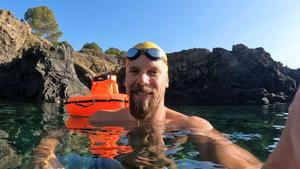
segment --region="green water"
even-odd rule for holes
[[[288,104],[278,104],[280,105],[262,106],[228,106],[206,107],[176,106],[171,107],[186,114],[200,116],[210,121],[214,127],[229,137],[232,141],[250,151],[261,160],[264,161],[268,155],[275,147],[287,117]],[[68,117],[64,112],[63,107],[55,104],[48,104],[38,105],[27,103],[0,102],[0,159],[1,161],[0,168],[32,168],[33,155],[33,149],[38,146],[39,141],[51,132],[64,127]],[[72,134],[66,131],[64,138],[57,151],[57,155],[63,160],[70,162],[66,159],[71,156],[90,156],[88,145],[88,140],[81,135]],[[199,155],[191,143],[187,143],[169,150],[165,153],[168,157],[173,159],[180,168],[196,168],[200,165],[205,168],[207,162],[198,163],[202,160]],[[167,138],[173,135],[182,135],[182,133],[165,133],[166,144],[170,144]],[[122,144],[126,144],[126,139],[124,136]],[[207,168],[214,166],[208,163]]]

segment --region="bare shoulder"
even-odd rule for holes
[[[214,129],[210,122],[209,123],[206,119],[196,116],[192,116],[188,117],[187,121],[188,121],[187,123],[189,128],[193,130],[199,130],[206,131]]]
[[[184,114],[168,108],[166,108],[166,118],[171,120],[175,120],[179,122],[177,123],[181,125],[180,126],[194,130],[212,130],[213,128],[213,126],[206,120],[200,117],[196,116],[190,116],[184,115]]]
[[[174,110],[166,107],[166,118],[169,119],[174,120],[183,118],[187,118],[189,116],[184,115],[184,114]]]

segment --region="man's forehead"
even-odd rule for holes
[[[147,56],[141,55],[140,57],[134,60],[132,60],[126,59],[126,68],[134,67],[138,68],[142,68],[151,67],[159,69],[163,69],[167,66],[166,65],[162,60],[151,60],[146,57]]]

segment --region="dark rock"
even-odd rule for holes
[[[283,93],[281,92],[277,94],[271,93],[272,94],[268,95],[268,98],[270,102],[271,103],[281,103],[289,101],[291,101],[291,100],[287,98],[290,98]]]
[[[91,87],[91,79],[98,74],[112,73],[116,74],[124,65],[125,59],[119,56],[109,55],[100,52],[88,51],[85,53],[74,52],[71,48],[62,44],[55,46],[46,40],[39,38],[31,33],[31,28],[27,23],[19,21],[8,11],[0,10],[0,43],[0,70],[0,100],[8,100],[48,102],[60,102],[72,96],[81,95],[86,95],[90,92],[87,87]]]
[[[284,72],[289,76],[294,79],[295,79],[297,86],[299,86],[300,84],[300,68],[298,69],[293,70],[295,69],[291,69],[287,67],[283,67],[283,72]]]
[[[266,105],[270,104],[269,103],[269,101],[267,97],[263,97],[261,100],[261,104]]]
[[[92,71],[87,68],[86,69],[83,65],[75,64],[74,63],[74,67],[79,80],[87,87],[90,89],[91,89],[92,83],[91,79],[97,75]]]
[[[119,89],[119,92],[122,93],[126,93],[125,84],[124,86],[125,80],[125,72],[126,74],[125,69],[125,67],[123,67],[125,66],[121,67],[119,71],[118,71],[116,75],[117,75],[117,81]]]
[[[249,48],[243,44],[236,44],[238,45],[233,45],[232,50],[232,52],[236,54],[241,52],[245,50],[248,50]]]
[[[64,122],[62,116],[63,113],[65,112],[64,107],[63,105],[60,105],[56,103],[44,103],[41,105],[41,109],[43,113],[43,131],[57,130],[61,128],[64,128]]]
[[[205,49],[194,49],[168,54],[169,62],[169,70],[170,86],[165,98],[168,104],[194,104],[198,105],[205,104],[264,104],[273,103],[274,101],[287,102],[289,97],[295,93],[296,87],[295,80],[285,74],[282,70],[282,65],[272,60],[271,55],[261,48],[250,49],[244,45],[234,45],[232,51],[230,51],[220,48],[214,48],[212,52]],[[286,96],[270,97],[269,93],[279,93],[281,92]]]
[[[54,47],[47,48],[39,46],[35,46],[24,51],[22,57],[5,64],[0,64],[0,90],[0,98],[4,100],[12,100],[35,101],[60,102],[71,96],[88,94],[89,90],[78,80],[74,67],[70,51],[64,48]]]

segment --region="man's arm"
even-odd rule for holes
[[[209,160],[221,165],[226,168],[233,169],[250,169],[260,168],[262,164],[258,159],[249,152],[242,148],[234,144],[219,132],[212,127],[210,123],[205,120],[198,117],[189,117],[188,121],[191,126],[190,127],[192,131],[190,138],[195,145],[202,156],[205,160]]]
[[[279,142],[276,148],[273,153],[271,153],[267,160],[262,168],[265,169],[282,169],[284,168],[289,169],[293,168],[297,169],[300,168],[300,88],[299,88],[289,109],[289,116]]]
[[[50,131],[46,137],[42,138],[38,146],[33,150],[34,160],[34,169],[46,169],[53,168],[58,169],[58,168],[62,169],[64,168],[57,158],[56,157],[55,153],[55,149],[58,144],[60,139],[64,133],[64,129],[59,129],[55,131]]]

